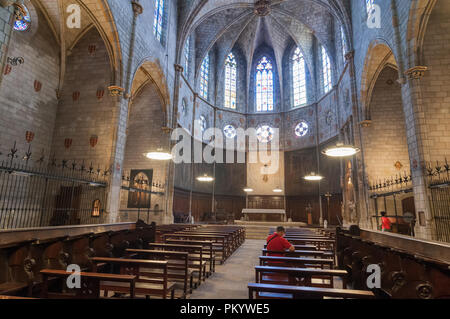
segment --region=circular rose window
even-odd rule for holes
[[[236,129],[233,125],[226,125],[223,130],[226,137],[230,139],[233,139],[236,135],[237,134]]]
[[[309,130],[309,127],[307,123],[303,121],[296,126],[295,131],[296,136],[301,137],[306,136]]]
[[[258,140],[262,143],[266,143],[271,142],[274,136],[274,129],[271,127],[267,125],[262,125],[256,130]]]

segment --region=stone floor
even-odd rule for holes
[[[264,240],[259,240],[247,239],[243,245],[226,261],[224,265],[216,265],[216,272],[198,287],[200,288],[195,289],[188,299],[248,299],[248,293],[247,284],[254,281],[255,272],[254,271],[254,266],[259,264],[259,257],[265,242]]]

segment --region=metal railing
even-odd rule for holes
[[[436,162],[435,165],[427,164],[427,172],[431,196],[431,206],[435,229],[435,240],[439,241],[450,242],[450,166],[446,158],[444,163]]]
[[[91,164],[87,167],[83,162],[79,164],[74,161],[64,160],[58,160],[54,157],[49,159],[43,154],[34,160],[30,145],[25,153],[19,151],[14,144],[7,154],[0,154],[0,229],[10,229],[51,226],[90,224],[104,223],[105,218],[106,191],[107,185],[106,180],[109,173],[108,169],[104,170],[95,167]]]

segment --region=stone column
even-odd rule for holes
[[[138,16],[143,13],[143,9],[138,1],[131,1],[132,8],[134,13],[133,17],[128,58],[126,71],[125,88],[115,85],[108,87],[111,96],[115,97],[115,101],[113,108],[115,122],[113,124],[114,129],[113,140],[114,142],[111,156],[110,177],[108,199],[106,207],[108,214],[108,222],[113,223],[118,222],[119,218],[120,202],[120,195],[122,183],[122,165],[124,160],[127,132],[128,111],[131,86],[131,77],[133,65],[133,61],[135,38],[135,34]]]
[[[417,221],[415,229],[416,237],[427,239],[433,239],[434,231],[433,219],[429,197],[430,194],[426,174],[426,167],[425,163],[430,160],[430,155],[427,136],[427,129],[425,119],[424,103],[421,90],[420,80],[427,70],[426,66],[417,66],[405,71],[407,77],[406,81],[402,87],[402,94],[404,111],[406,122],[407,140],[410,160]]]
[[[362,139],[362,135],[360,123],[361,119],[360,109],[358,101],[357,85],[355,75],[354,51],[349,51],[345,57],[348,64],[351,82],[352,118],[351,124],[354,143],[354,146],[361,150],[354,158],[352,168],[352,173],[356,178],[356,182],[354,186],[355,196],[355,206],[352,214],[349,204],[344,202],[345,208],[345,212],[349,219],[345,223],[357,223],[360,227],[367,228],[371,228],[371,223],[368,206],[368,184],[365,177],[364,154]],[[344,175],[347,168],[345,166],[344,171]],[[345,185],[342,186],[345,190]]]
[[[169,149],[171,150],[175,146],[176,142],[171,140],[171,133],[177,126],[177,119],[179,99],[179,92],[182,74],[184,70],[182,66],[178,64],[175,64],[174,89],[173,106],[168,108],[168,121],[167,126],[169,138],[168,144],[170,145]],[[162,223],[167,224],[171,224],[174,222],[173,211],[174,191],[175,183],[175,163],[172,161],[170,161],[167,166],[166,189],[165,188],[166,198],[166,207],[162,221]]]

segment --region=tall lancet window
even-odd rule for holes
[[[188,37],[185,44],[184,51],[185,64],[184,65],[184,74],[187,78],[189,75],[189,69],[190,51],[190,37]]]
[[[307,103],[306,79],[306,75],[305,62],[303,55],[301,52],[300,48],[297,48],[294,53],[292,57],[293,63],[293,80],[294,102],[294,107],[298,107],[302,105]]]
[[[155,4],[154,21],[154,34],[158,41],[162,42],[163,21],[164,15],[164,0],[156,0]]]
[[[236,85],[237,65],[236,60],[233,54],[234,53],[230,53],[227,58],[225,65],[225,107],[227,108],[236,109]]]
[[[209,72],[209,53],[204,59],[201,66],[200,81],[200,94],[204,99],[208,99],[208,92]]]
[[[323,89],[324,93],[328,93],[331,89],[332,88],[331,69],[331,65],[329,57],[324,46],[321,46],[322,69]]]
[[[374,0],[366,0],[366,8],[367,14],[369,17],[372,13],[374,6]]]
[[[264,56],[259,62],[257,66],[256,79],[256,106],[257,112],[273,111],[274,107],[274,97],[273,74],[273,66],[271,62],[268,58]]]
[[[341,33],[341,38],[342,50],[342,54],[344,62],[345,64],[345,57],[347,49],[347,45],[345,36],[344,27],[341,25],[340,29]]]

